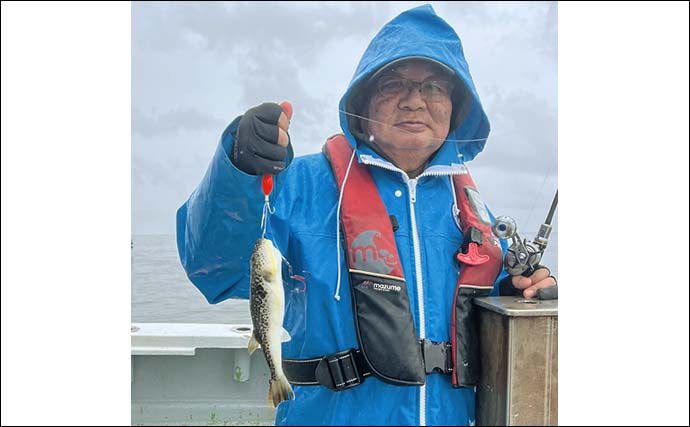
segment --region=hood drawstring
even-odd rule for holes
[[[356,151],[353,149],[351,157],[340,189],[339,196],[336,213],[336,224],[337,222],[336,231],[337,259],[337,284],[335,293],[334,297],[336,301],[340,301],[339,288],[340,290],[341,274],[340,251],[341,246],[340,237],[340,213],[342,201],[345,185],[347,181],[352,163],[355,157]]]

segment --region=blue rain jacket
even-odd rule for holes
[[[418,334],[434,341],[449,341],[453,298],[459,267],[453,256],[461,244],[463,236],[453,217],[453,198],[450,175],[458,172],[456,165],[473,159],[483,148],[490,128],[472,80],[459,38],[453,29],[435,13],[431,6],[425,5],[404,12],[384,26],[369,45],[339,106],[343,111],[353,86],[386,63],[406,56],[424,56],[447,64],[460,77],[473,97],[471,108],[460,125],[449,134],[448,139],[478,141],[458,143],[446,141],[431,161],[425,173],[412,180],[363,144],[358,144],[348,128],[345,114],[339,114],[342,130],[357,151],[357,161],[367,165],[389,214],[396,215],[400,228],[394,233],[407,282],[410,303]],[[339,302],[334,298],[338,272],[337,265],[336,211],[339,192],[329,164],[321,153],[295,158],[289,149],[287,169],[277,176],[271,200],[276,212],[269,217],[268,229],[271,238],[290,263],[293,272],[306,277],[306,287],[301,283],[294,289],[287,279],[285,326],[293,338],[283,345],[283,356],[289,358],[314,358],[357,347],[345,250],[340,250],[341,289]],[[212,304],[231,298],[249,298],[249,261],[253,245],[260,235],[260,222],[264,203],[260,177],[248,175],[236,168],[228,158],[239,121],[239,116],[223,132],[220,143],[203,180],[177,214],[177,240],[180,259],[191,281]],[[295,399],[281,404],[277,410],[276,425],[468,425],[474,423],[475,388],[452,388],[450,375],[430,374],[425,386],[393,386],[370,376],[359,386],[336,393],[320,386],[294,386]],[[416,260],[413,239],[415,232],[418,236],[420,257]]]

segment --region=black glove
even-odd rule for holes
[[[499,296],[522,296],[524,289],[516,288],[512,283],[513,276],[509,275],[503,278],[499,283]],[[557,294],[557,285],[550,288],[542,288],[537,290],[537,298],[541,300],[554,299],[558,299]],[[549,268],[543,265],[537,264],[537,265],[523,273],[522,276],[527,277],[531,276],[536,270],[543,268],[548,269],[550,276],[556,281],[557,281],[556,277],[552,275]]]
[[[512,276],[508,275],[503,278],[499,283],[499,296],[522,296],[523,290],[515,287],[512,283]]]
[[[230,159],[237,168],[251,175],[277,174],[286,168],[285,158],[287,154],[287,148],[283,147],[278,144],[279,129],[277,123],[283,110],[280,105],[273,103],[264,103],[248,110],[240,120]]]

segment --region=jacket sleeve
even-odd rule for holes
[[[494,284],[494,286],[490,294],[492,296],[504,296],[500,291],[500,284],[503,279],[508,276],[508,274],[503,265],[501,271],[498,276]],[[500,243],[502,248],[503,258],[505,258],[505,254],[507,249],[507,243],[501,239]]]
[[[264,196],[261,190],[261,177],[247,174],[235,167],[228,157],[241,116],[235,119],[224,131],[215,153],[201,182],[188,199],[177,211],[176,231],[179,257],[188,277],[210,303],[215,304],[230,298],[249,298],[249,261],[254,243],[260,234],[260,224],[264,201]],[[272,202],[282,180],[277,180],[271,196]],[[286,164],[290,163],[293,157],[292,147],[290,144]]]

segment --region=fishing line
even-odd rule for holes
[[[390,128],[394,128],[399,131],[413,135],[415,135],[415,133],[400,128],[390,124],[339,109],[338,111],[346,115],[354,117],[385,126]],[[535,197],[526,222],[524,224],[528,224],[538,200],[544,188],[545,184],[553,169],[554,163],[550,161],[550,167],[541,184],[540,188]],[[454,142],[458,143],[465,142],[476,142],[485,141],[489,138],[465,139],[446,139],[431,137],[430,139],[442,142]],[[370,137],[370,142],[373,142],[373,134]]]
[[[551,174],[554,166],[554,162],[550,162],[549,169],[547,173],[542,181],[540,188],[536,195],[533,203],[528,215],[527,219],[525,223],[526,228],[528,228],[530,223],[529,222],[533,213],[534,209],[536,206],[538,200],[541,195],[545,185],[546,181]]]
[[[392,128],[394,128],[399,131],[407,133],[411,135],[416,135],[416,133],[408,131],[404,129],[399,128],[393,125],[379,121],[359,115],[342,110],[338,110],[338,111],[347,115],[363,119],[371,122],[376,123]],[[452,139],[445,139],[441,138],[431,137],[431,139],[443,142],[445,141],[450,142],[474,142],[485,141],[489,138],[465,139],[458,139],[460,140]]]
[[[269,214],[273,214],[275,212],[275,208],[271,207],[268,201],[269,200],[266,200],[263,207],[261,221],[261,227],[262,233],[261,235],[262,239],[265,237],[267,225],[267,218]]]

